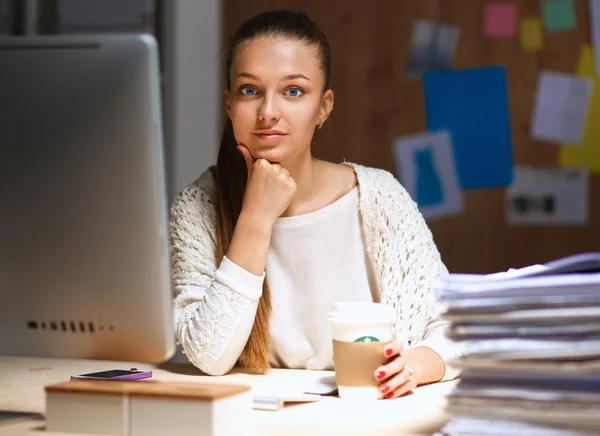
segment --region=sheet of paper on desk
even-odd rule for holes
[[[460,384],[451,394],[457,396],[463,395],[467,396],[475,394],[479,397],[486,398],[516,398],[547,401],[579,401],[600,404],[600,394],[592,392],[588,392],[584,391],[580,392],[566,391],[562,389],[554,389],[547,387],[541,389],[528,386],[509,385],[505,386],[479,386],[473,382],[468,384]]]
[[[516,166],[514,170],[514,182],[506,191],[506,216],[508,224],[557,224],[584,225],[588,222],[589,172],[586,168],[565,168]]]
[[[488,274],[461,274],[455,273],[444,276],[439,283],[484,283],[499,282],[517,279],[562,274],[582,272],[586,273],[595,272],[600,272],[600,253],[595,253],[581,253],[554,260],[545,264],[540,264],[532,265],[517,269],[513,269],[503,272]]]
[[[496,355],[504,360],[541,359],[561,359],[592,358],[596,359],[600,358],[600,341],[596,336],[590,339],[572,340],[549,340],[518,338],[512,339],[490,339],[466,341],[466,354],[470,356],[478,355],[492,357]]]
[[[517,435],[538,436],[593,436],[597,434],[592,431],[588,431],[560,428],[554,428],[533,423],[496,419],[469,417],[454,417],[443,427],[442,431],[434,434],[434,436],[453,436],[451,435],[470,436],[474,435],[481,436],[513,436]]]
[[[565,142],[572,144],[581,144],[587,113],[594,82],[590,79],[551,71],[543,71],[539,75],[532,118],[531,136],[536,139],[560,143]]]
[[[463,209],[463,197],[458,182],[458,177],[449,133],[445,131],[440,131],[396,138],[393,144],[393,149],[397,174],[399,174],[403,185],[418,206],[420,211],[426,219],[432,219],[459,214]]]
[[[282,407],[284,403],[288,403],[311,402],[320,401],[323,395],[329,395],[334,394],[337,390],[337,386],[335,380],[335,376],[328,373],[323,374],[316,374],[314,376],[283,380],[275,379],[266,379],[253,385],[252,390],[254,398],[254,407],[258,409],[269,410],[277,410]]]
[[[459,362],[452,362],[458,367],[469,368],[469,372],[475,369],[489,372],[506,370],[513,374],[520,371],[524,373],[529,377],[533,373],[549,373],[555,379],[566,376],[583,372],[596,373],[600,373],[600,359],[593,359],[561,361],[529,359],[511,360],[500,360],[495,356],[469,356],[464,358]]]
[[[472,314],[490,312],[495,313],[514,310],[531,308],[535,309],[555,307],[577,307],[583,305],[591,305],[600,306],[600,295],[595,295],[576,294],[572,295],[549,295],[527,296],[516,296],[508,295],[501,297],[466,299],[453,299],[444,301],[443,303],[447,311],[463,312],[467,311]],[[552,332],[561,333],[560,326],[546,326],[537,333],[540,335],[549,334]],[[528,330],[512,332],[517,335],[526,334]],[[535,329],[530,335],[534,335]],[[600,328],[596,331],[600,332]]]

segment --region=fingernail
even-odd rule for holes
[[[385,394],[385,393],[389,391],[390,387],[388,385],[384,385],[380,387],[380,391]]]
[[[377,379],[381,379],[385,377],[385,372],[383,371],[377,371],[375,375]]]
[[[388,357],[389,356],[393,353],[393,350],[389,348],[385,350],[385,353]]]
[[[391,392],[387,394],[383,397],[387,399],[388,399],[392,397],[393,396],[393,392]]]

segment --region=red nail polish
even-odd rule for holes
[[[391,392],[387,394],[383,397],[387,399],[388,399],[392,397],[393,396],[393,392]]]
[[[385,350],[385,353],[388,357],[389,356],[393,353],[393,350],[389,348]]]
[[[381,379],[385,377],[385,372],[383,371],[377,371],[375,375],[377,379]]]
[[[385,393],[389,391],[390,387],[387,385],[385,385],[380,387],[380,391],[385,394]]]

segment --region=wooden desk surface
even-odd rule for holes
[[[446,396],[457,382],[453,381],[417,388],[412,395],[392,400],[372,401],[350,401],[326,396],[322,401],[288,406],[278,412],[264,411],[254,411],[256,436],[336,435],[430,435],[440,428],[450,417],[444,412]],[[296,383],[300,384],[302,380],[311,380],[333,372],[272,369],[267,376],[248,375],[238,369],[222,377],[204,376],[192,365],[170,364],[157,366],[131,362],[0,356],[0,411],[44,413],[45,409],[44,386],[68,380],[71,375],[121,368],[133,368],[153,370],[153,380],[198,381],[220,383],[228,382],[262,386]],[[40,417],[0,422],[0,436],[12,436],[75,435],[71,433],[50,433],[45,431],[44,419]]]

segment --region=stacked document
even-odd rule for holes
[[[573,256],[542,265],[490,275],[449,274],[437,283],[436,294],[443,311],[442,317],[451,323],[447,334],[465,351],[463,357],[451,363],[463,369],[461,380],[449,397],[448,408],[454,417],[440,434],[457,435],[522,435],[577,435],[600,434],[600,252]]]

